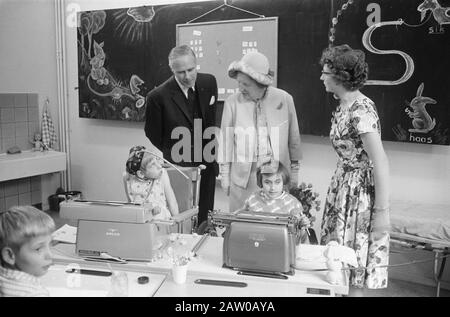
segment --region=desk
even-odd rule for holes
[[[181,285],[175,284],[170,275],[171,263],[166,253],[162,251],[162,257],[152,262],[129,262],[125,264],[112,264],[113,268],[133,272],[148,272],[168,276],[153,296],[192,296],[196,297],[205,296],[290,296],[296,297],[303,296],[312,296],[318,294],[308,294],[308,288],[313,291],[322,290],[329,292],[328,297],[337,294],[348,295],[348,277],[344,270],[338,285],[333,285],[326,281],[326,271],[319,271],[326,268],[325,259],[321,256],[325,246],[301,245],[297,250],[298,254],[313,254],[310,260],[299,258],[296,264],[297,268],[294,275],[285,280],[270,278],[238,275],[237,271],[222,267],[222,253],[223,237],[209,237],[198,251],[196,256],[189,264],[187,282]],[[59,244],[54,247],[54,261],[61,264],[74,263],[79,264],[83,269],[85,265],[97,265],[105,267],[104,263],[88,261],[78,257],[75,253],[75,244]],[[180,239],[169,243],[178,252],[191,250],[201,236],[182,234]],[[248,287],[242,288],[223,286],[216,286],[195,284],[194,281],[199,278],[235,281],[248,283]]]
[[[328,286],[313,287],[306,282],[302,283],[288,282],[284,280],[269,278],[254,277],[234,275],[223,278],[222,276],[207,274],[200,274],[189,271],[187,277],[186,283],[180,285],[175,283],[171,277],[168,277],[158,290],[154,297],[221,297],[225,298],[230,297],[297,297],[320,296],[335,296],[334,290]],[[246,283],[247,287],[240,287],[198,284],[194,282],[198,279],[201,279],[240,282]]]
[[[111,276],[106,276],[90,275],[75,273],[69,273],[65,271],[72,268],[78,268],[77,266],[71,265],[56,264],[50,268],[46,275],[41,280],[42,284],[46,287],[49,292],[51,297],[106,297],[111,289]],[[132,272],[119,270],[116,272],[125,272],[127,277],[128,292],[128,296],[133,297],[152,297],[167,277],[163,274],[157,274],[145,272]],[[106,264],[102,266],[96,265],[83,265],[82,268],[97,271],[110,271]],[[148,276],[149,282],[145,284],[139,284],[137,281],[140,276]]]

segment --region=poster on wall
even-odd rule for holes
[[[112,120],[144,121],[146,102],[145,97],[148,91],[159,84],[168,77],[167,55],[168,49],[164,44],[167,36],[166,25],[163,12],[172,6],[148,6],[129,8],[78,12],[79,25],[77,29],[79,101],[79,117],[88,118]]]
[[[176,25],[177,45],[185,44],[190,46],[196,55],[198,71],[213,74],[216,78],[218,86],[218,100],[224,100],[237,91],[236,81],[228,76],[227,70],[231,62],[240,58],[249,52],[263,52],[269,61],[269,64],[272,70],[278,69],[277,65],[278,59],[277,55],[278,49],[278,17],[268,17],[266,18],[240,19],[212,22],[179,24]],[[275,72],[273,86],[277,87],[277,72]]]
[[[333,15],[329,32],[329,45],[337,45],[346,43],[364,50],[370,71],[368,81],[363,89],[376,103],[382,124],[387,128],[383,130],[383,139],[388,140],[412,143],[450,145],[450,91],[448,83],[448,72],[450,68],[450,17],[447,13],[450,9],[450,0],[386,0],[380,1],[362,0],[358,1],[346,0],[337,2],[332,11]]]

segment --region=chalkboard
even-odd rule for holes
[[[330,27],[330,34],[334,33],[330,44],[348,44],[364,51],[369,65],[369,79],[362,91],[376,103],[382,127],[382,138],[386,140],[416,143],[450,145],[450,93],[448,81],[448,71],[450,67],[450,19],[444,12],[450,10],[450,0],[385,0],[379,1],[361,0],[359,1],[340,1],[331,9],[335,24]]]
[[[224,100],[230,95],[237,91],[237,84],[235,80],[230,78],[227,71],[231,62],[241,59],[242,56],[251,51],[257,51],[263,53],[268,59],[271,70],[275,71],[274,86],[276,86],[277,71],[278,27],[278,17],[246,19],[199,23],[177,24],[176,28],[177,40],[177,45],[185,44],[190,46],[194,51],[197,57],[197,71],[214,74],[218,83],[218,100]]]

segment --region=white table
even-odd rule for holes
[[[98,272],[111,272],[106,264],[102,266],[98,264],[94,265],[73,265],[56,264],[50,268],[46,275],[41,279],[42,284],[49,292],[51,297],[108,297],[112,287],[112,277],[108,276],[74,273],[68,273],[67,270],[75,269],[87,269]],[[127,296],[134,297],[150,297],[154,296],[157,290],[166,278],[166,274],[158,274],[146,272],[136,272],[124,270],[115,270],[116,273],[124,273],[127,278]],[[142,284],[138,284],[138,278],[145,275],[149,279],[148,283]]]
[[[171,296],[176,297],[192,296],[196,297],[205,296],[274,296],[291,296],[295,297],[306,296],[334,296],[338,294],[344,295],[348,294],[348,275],[343,271],[339,282],[335,285],[330,283],[326,280],[325,259],[322,255],[325,246],[301,245],[297,250],[298,254],[308,254],[308,260],[299,259],[296,264],[298,268],[293,276],[289,276],[286,280],[271,278],[239,275],[237,271],[222,267],[222,252],[223,238],[210,236],[198,251],[196,256],[189,264],[186,284],[175,284],[171,276],[171,262],[165,251],[161,252],[161,258],[151,262],[129,262],[125,264],[111,264],[116,269],[131,272],[148,272],[167,276],[161,286],[153,296]],[[75,253],[75,244],[58,244],[54,249],[55,263],[78,263],[82,268],[87,265],[105,267],[105,263],[86,261],[78,257]],[[179,239],[169,244],[179,253],[191,250],[201,237],[196,235],[180,235]],[[198,284],[193,282],[197,279],[207,279],[246,282],[248,287],[240,288],[236,287]]]

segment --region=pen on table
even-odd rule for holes
[[[206,240],[209,236],[209,234],[204,234],[199,240],[196,244],[191,251],[194,255],[195,256],[197,256],[197,253],[202,245]]]

